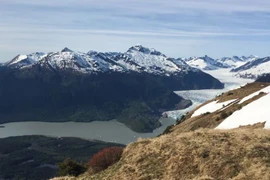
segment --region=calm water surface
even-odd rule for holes
[[[51,122],[16,122],[12,123],[0,124],[5,126],[4,128],[0,128],[0,138],[8,137],[12,136],[33,135],[41,135],[59,137],[77,137],[87,139],[95,139],[109,142],[113,142],[125,144],[135,141],[140,137],[143,138],[147,138],[154,137],[162,133],[168,125],[174,124],[176,120],[169,118],[161,118],[160,120],[163,125],[152,133],[138,133],[131,130],[123,124],[116,121],[117,120],[107,121],[96,121],[88,123],[68,122],[53,123]]]

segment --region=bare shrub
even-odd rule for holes
[[[95,173],[99,172],[107,168],[113,164],[119,161],[121,157],[123,150],[123,148],[121,147],[107,147],[109,148],[104,148],[104,149],[100,151],[91,158],[89,162],[89,171]]]

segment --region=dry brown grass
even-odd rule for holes
[[[222,94],[213,99],[208,101],[193,109],[189,114],[191,116],[193,112],[194,112],[201,107],[210,102],[214,101],[223,102],[235,99],[241,99],[249,95],[266,87],[270,85],[270,83],[265,83],[253,82],[255,83],[250,83],[244,86],[237,89],[232,90]]]
[[[270,180],[270,131],[262,129],[264,124],[260,123],[231,130],[213,130],[217,125],[223,121],[225,116],[222,116],[221,112],[216,112],[190,118],[193,112],[187,113],[186,120],[172,128],[171,133],[156,138],[144,140],[140,139],[136,142],[129,145],[125,148],[122,157],[120,161],[106,170],[94,175],[87,174],[87,173],[76,178],[72,177],[65,177],[54,180],[97,180],[101,179],[116,180],[156,180],[160,179],[171,180],[225,180],[229,179],[234,180]],[[225,101],[235,99],[240,99],[267,86],[270,84],[254,83],[222,95],[214,100]],[[241,108],[247,104],[265,95],[261,94],[239,105],[236,103],[228,107],[223,110],[227,115]]]
[[[218,126],[226,117],[230,115],[234,112],[241,109],[243,107],[251,102],[252,102],[260,98],[265,95],[265,93],[261,93],[258,95],[240,104],[239,105],[237,101],[234,103],[230,104],[222,109],[222,111],[218,111],[211,113],[209,113],[191,118],[191,115],[198,109],[208,103],[214,101],[218,100],[220,102],[228,101],[229,100],[236,99],[240,100],[248,95],[253,93],[269,85],[270,84],[264,83],[250,83],[252,84],[248,84],[244,87],[234,90],[228,92],[218,97],[203,104],[196,108],[188,114],[187,115],[185,121],[182,122],[171,129],[171,132],[175,131],[178,133],[193,131],[202,128],[214,128]]]
[[[148,180],[152,179],[185,180],[209,180],[213,179],[218,180],[254,180],[258,179],[263,180],[270,180],[270,130],[256,129],[246,127],[228,131],[204,129],[181,134],[173,133],[156,138],[143,140],[128,145],[124,151],[123,156],[119,163],[112,166],[106,170],[96,175],[92,176],[85,174],[77,179],[105,179],[116,180],[120,179],[127,180]]]
[[[254,83],[250,83],[240,88],[233,90],[227,92],[220,96],[215,98],[217,100],[220,102],[223,102],[234,99],[241,99],[249,95],[266,87],[270,85],[270,83],[260,83],[256,82]]]

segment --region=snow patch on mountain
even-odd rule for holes
[[[3,64],[4,66],[14,68],[20,68],[22,67],[31,65],[35,63],[47,55],[45,53],[35,52],[37,53],[33,53],[28,55],[18,55],[10,61],[7,62]]]
[[[211,113],[221,109],[230,104],[236,101],[238,99],[234,99],[232,100],[231,100],[223,102],[213,101],[201,107],[194,112],[191,117],[193,117],[201,115],[205,113]]]
[[[14,60],[9,63],[9,65],[11,65],[19,62],[28,58],[27,57],[26,55],[18,55]]]
[[[184,60],[188,63],[186,64],[190,65],[192,67],[201,69],[202,70],[216,70],[220,68],[226,68],[230,67],[226,65],[206,55],[207,56],[201,57],[192,57]]]
[[[266,73],[270,73],[270,57],[267,57],[263,58],[255,59],[251,61],[250,61],[243,65],[237,68],[231,70],[231,72],[235,72],[237,77],[246,78],[255,79],[262,75]]]
[[[240,104],[258,95],[261,93],[270,93],[270,86],[267,87],[262,89],[247,96],[242,99],[239,103]]]
[[[65,51],[62,50],[61,52],[55,53],[50,54],[45,60],[46,61],[53,67],[56,69],[59,68],[71,68],[78,69],[78,70],[82,68],[89,67],[89,65],[85,60],[85,59],[81,57],[79,53],[74,53],[73,51],[69,51],[65,50]]]
[[[269,109],[270,95],[268,92],[268,94],[252,102],[245,106],[240,110],[236,111],[222,122],[222,123],[217,126],[216,129],[228,129],[237,128],[241,126],[250,125],[252,125],[258,123],[266,122],[264,128],[270,129]]]
[[[157,72],[162,73],[167,72],[172,73],[181,71],[182,69],[173,62],[171,61],[164,55],[154,49],[150,49],[143,47],[140,44],[139,46],[135,46],[129,49],[125,54],[124,59],[120,60],[120,61],[122,65],[127,64],[125,63],[125,59],[127,59],[131,60],[134,64],[130,67],[137,67],[135,66],[142,68],[146,71],[152,73]]]
[[[203,57],[196,57],[184,58],[182,59],[188,63],[191,67],[198,68],[202,70],[215,70],[225,68],[234,68],[242,65],[249,61],[251,61],[256,59],[259,57],[251,55],[247,57],[245,56],[239,56],[227,57],[223,57],[219,59],[214,59],[206,55]]]
[[[247,57],[245,56],[239,56],[241,57],[237,56],[229,57],[224,57],[220,59],[218,59],[216,60],[226,65],[231,68],[233,68],[241,66],[245,64],[246,62],[254,60],[258,58],[257,56],[251,55]]]

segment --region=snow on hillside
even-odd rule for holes
[[[243,65],[237,68],[231,70],[231,71],[236,73],[236,75],[234,76],[245,78],[255,79],[259,77],[261,75],[266,73],[270,73],[270,57],[267,57],[263,58],[255,59],[251,61],[250,61]]]
[[[256,56],[251,55],[247,57],[245,56],[237,56],[227,57],[223,57],[219,59],[213,59],[206,55],[207,56],[201,57],[196,57],[184,58],[182,59],[188,63],[191,67],[198,68],[202,70],[215,70],[223,68],[235,68],[243,65],[247,62],[252,61],[258,59],[258,57]]]
[[[258,95],[262,92],[265,93],[270,93],[270,86],[266,86],[268,87],[262,89],[247,96],[242,99],[239,103],[240,104]]]
[[[28,57],[25,55],[18,55],[18,57],[14,59],[14,60],[9,63],[9,65],[11,65],[19,62],[26,59]]]
[[[249,125],[251,125],[262,122],[266,122],[265,127],[266,128],[270,128],[270,121],[269,117],[270,113],[269,110],[270,94],[268,94],[264,96],[243,107],[241,110],[236,111],[231,115],[225,119],[222,123],[217,126],[216,129],[229,129],[236,128],[240,126]]]
[[[227,65],[228,67],[233,68],[241,66],[245,64],[246,62],[251,61],[252,61],[258,58],[259,57],[251,55],[247,57],[246,56],[242,56],[238,57],[239,56],[228,57],[224,57],[220,59],[217,59],[217,61],[221,62]]]
[[[188,62],[189,65],[193,67],[205,70],[209,69],[214,70],[212,69],[217,69],[217,67],[212,65],[213,64],[209,64],[202,59],[198,58],[195,58],[189,61]]]
[[[203,56],[205,57],[192,57],[184,60],[188,63],[186,64],[190,65],[192,67],[201,69],[202,70],[216,70],[220,68],[227,68],[229,67],[223,64],[224,63],[219,62],[216,60],[207,56]]]
[[[220,61],[226,64],[230,67],[237,67],[242,65],[246,63],[247,62],[236,59],[232,57],[233,58],[229,57],[224,57],[219,60]]]
[[[170,74],[172,73],[179,72],[186,69],[188,68],[188,64],[184,67],[185,69],[183,69],[177,64],[172,61],[167,57],[163,54],[153,49],[146,48],[140,45],[139,45],[132,47],[121,57],[117,60],[117,63],[121,64],[123,66],[133,68],[134,70],[141,71],[141,70],[145,71],[149,73],[156,73],[160,74],[165,72]]]
[[[62,68],[67,65],[67,64],[69,61],[71,65],[72,61],[74,64],[77,63],[77,66],[80,67],[87,67],[88,65],[84,58],[83,58],[78,54],[72,52],[66,51],[64,51],[64,52],[52,54],[48,57],[50,57],[48,62],[54,67],[58,67]]]
[[[258,66],[250,68],[250,69],[242,71],[236,74],[236,76],[244,78],[248,78],[255,79],[259,77],[261,75],[268,73],[270,73],[270,60],[269,62],[261,64],[258,65]]]
[[[237,100],[238,99],[232,99],[234,100],[225,101],[227,102],[222,102],[214,101],[207,104],[201,107],[194,112],[191,117],[199,116],[200,115],[205,113],[209,113],[207,112],[211,113],[221,109],[226,106],[227,106]]]
[[[4,66],[16,68],[20,68],[22,67],[31,65],[35,63],[47,55],[45,53],[41,53],[37,52],[35,53],[34,53],[27,55],[19,55],[12,59],[12,60],[5,63],[4,62]]]
[[[40,60],[48,54],[41,52],[34,52],[36,53],[32,53],[26,56],[29,58],[30,58],[35,61],[35,62]]]

